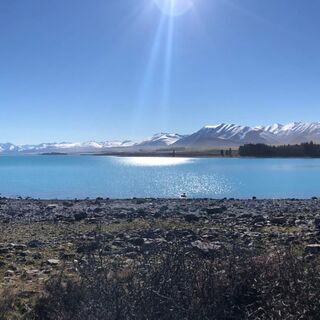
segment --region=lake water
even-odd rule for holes
[[[204,197],[221,198],[225,197],[248,198],[255,196],[262,198],[282,198],[291,197],[308,198],[312,196],[320,196],[320,159],[284,159],[206,158],[200,159],[178,158],[128,158],[89,156],[0,156],[0,193],[5,196],[27,196],[39,198],[94,198],[99,196],[114,198],[149,197],[177,197],[184,192],[190,197]]]

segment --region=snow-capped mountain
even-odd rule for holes
[[[101,153],[111,151],[124,151],[131,152],[162,149],[169,147],[171,148],[204,149],[218,147],[239,146],[248,143],[262,143],[274,145],[303,143],[304,142],[312,141],[316,143],[320,143],[320,122],[305,123],[303,122],[295,122],[284,125],[280,124],[274,124],[266,126],[260,126],[252,127],[233,124],[221,124],[210,126],[205,126],[198,131],[190,135],[185,135],[166,133],[158,133],[147,139],[137,143],[130,140],[120,141],[111,141],[95,142],[97,141],[81,142],[44,143],[33,145],[15,145],[11,143],[0,143],[0,154],[28,154],[51,153]]]
[[[13,152],[18,151],[19,148],[13,144],[11,143],[0,143],[0,153]]]
[[[299,122],[295,122],[284,125],[278,124],[263,126],[250,127],[232,124],[222,124],[211,126],[206,126],[189,136],[183,138],[173,144],[173,147],[181,147],[197,149],[201,149],[213,147],[228,146],[237,146],[248,143],[263,143],[272,145],[301,143],[311,141],[318,143],[320,143],[320,122],[307,123]]]
[[[184,136],[179,134],[163,133],[158,133],[147,139],[135,145],[135,147],[148,148],[154,148],[165,147],[171,145],[175,143],[184,137]]]
[[[175,147],[180,147],[196,149],[201,149],[213,147],[228,146],[236,146],[241,144],[253,142],[256,143],[267,143],[266,139],[261,135],[264,129],[258,128],[253,128],[246,126],[237,125],[233,124],[221,124],[213,126],[206,126],[202,128],[198,131],[188,136],[181,139],[172,145]]]
[[[299,143],[309,141],[313,141],[319,143],[320,141],[320,122],[306,123],[299,122],[291,123],[284,125],[275,133],[281,143]]]
[[[133,146],[135,143],[131,141],[127,140],[128,141],[111,141],[97,142],[93,141],[85,142],[79,142],[73,143],[69,142],[55,143],[44,143],[33,145],[22,145],[18,146],[11,143],[0,144],[0,153],[5,154],[12,154],[21,153],[26,154],[49,153],[53,153],[57,152],[64,153],[83,153],[98,152],[110,149],[111,148],[125,148]]]

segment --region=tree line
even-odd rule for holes
[[[220,152],[220,154],[223,158],[224,156],[231,157],[232,157],[232,149],[230,148],[227,150],[223,150],[223,148]]]
[[[316,144],[312,142],[302,143],[300,144],[290,145],[272,146],[264,144],[247,144],[243,146],[240,146],[239,151],[239,155],[245,157],[309,157],[320,158],[320,144]]]

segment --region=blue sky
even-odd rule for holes
[[[250,125],[297,121],[320,121],[320,1],[313,0],[193,0],[193,7],[183,15],[172,17],[165,15],[152,0],[0,0],[0,142],[10,141],[16,143],[34,143],[46,141],[77,141],[119,139],[138,139],[162,131],[190,133],[207,124],[229,122]]]

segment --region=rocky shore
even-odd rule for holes
[[[320,253],[320,199],[315,198],[306,200],[293,199],[271,200],[260,200],[254,198],[250,200],[224,199],[219,200],[205,199],[140,199],[114,200],[98,198],[94,200],[54,200],[14,199],[0,198],[0,289],[2,293],[8,290],[16,292],[21,298],[29,298],[40,293],[45,282],[62,269],[72,277],[78,272],[75,265],[82,255],[97,249],[97,237],[99,241],[99,253],[106,257],[121,257],[130,261],[147,252],[151,252],[164,245],[174,243],[187,249],[207,256],[216,257],[223,256],[224,252],[236,245],[247,251],[271,251],[275,247],[294,246],[304,256],[312,257]]]

